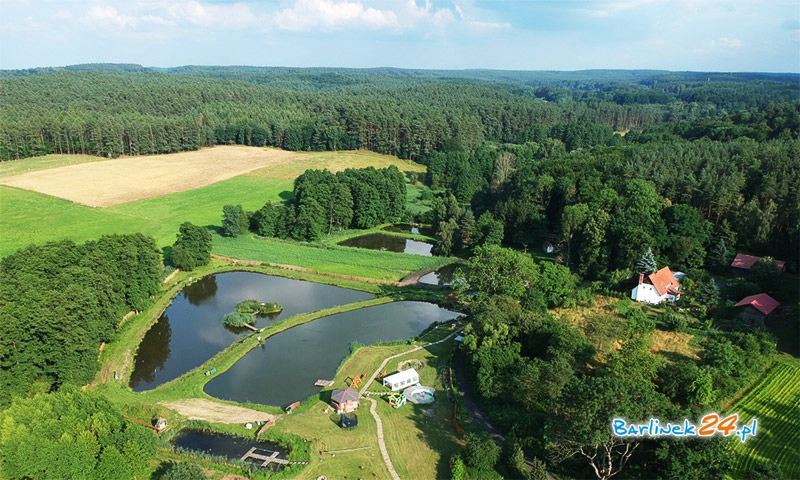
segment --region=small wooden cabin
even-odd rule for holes
[[[360,396],[359,392],[352,388],[348,388],[344,389],[338,389],[333,391],[331,397],[331,404],[339,414],[346,413],[350,413],[358,409]]]

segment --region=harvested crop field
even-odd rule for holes
[[[195,151],[170,154],[141,156],[83,163],[35,171],[0,179],[0,184],[38,192],[93,207],[106,207],[201,187],[257,170],[286,164],[303,155],[294,152],[272,149],[242,146],[216,146]]]

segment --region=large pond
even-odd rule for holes
[[[348,239],[339,243],[339,245],[353,247],[387,251],[425,256],[432,256],[432,246],[430,243],[409,239],[378,233],[373,233]]]
[[[426,302],[402,301],[329,316],[298,326],[267,339],[262,347],[252,350],[229,370],[209,382],[205,388],[206,393],[222,399],[278,406],[283,406],[311,396],[319,390],[313,383],[318,379],[332,379],[338,366],[349,353],[351,344],[357,342],[366,345],[381,342],[401,340],[415,336],[435,321],[446,321],[458,317],[457,313]],[[351,375],[368,374],[373,372],[345,372]]]
[[[183,289],[153,327],[146,334],[139,348],[130,382],[130,386],[136,391],[148,390],[173,379],[200,365],[250,330],[229,328],[224,325],[222,319],[225,314],[234,310],[238,302],[248,299],[280,303],[283,307],[282,313],[256,318],[256,325],[260,327],[292,315],[373,298],[372,294],[338,287],[249,272],[228,272],[205,277]]]
[[[273,452],[278,452],[277,458],[286,459],[288,454],[285,449],[275,443],[259,441],[233,436],[210,432],[206,432],[195,430],[187,430],[182,432],[172,441],[173,445],[182,449],[223,457],[233,460],[238,460],[253,447],[260,449],[257,453],[268,456]],[[276,470],[280,469],[280,465],[272,464],[271,469]]]

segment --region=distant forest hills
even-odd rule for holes
[[[705,72],[693,71],[598,69],[567,71],[543,70],[503,70],[481,69],[446,70],[412,69],[388,67],[363,68],[313,67],[309,68],[258,66],[213,66],[191,65],[163,68],[121,63],[90,63],[57,67],[41,67],[26,69],[0,70],[0,77],[18,77],[63,72],[132,73],[159,73],[246,81],[263,84],[280,84],[288,82],[295,88],[300,83],[306,83],[308,87],[322,88],[343,86],[373,81],[375,77],[434,81],[471,80],[518,84],[530,86],[589,87],[594,83],[603,84],[614,83],[653,86],[659,82],[732,82],[769,81],[793,84],[800,93],[800,73],[736,72]]]

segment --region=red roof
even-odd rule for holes
[[[753,295],[744,298],[735,305],[736,307],[747,306],[749,305],[756,309],[766,316],[767,316],[772,312],[780,305],[779,302],[767,294],[763,293],[759,294]]]
[[[669,267],[663,267],[663,268],[653,273],[649,274],[647,278],[649,281],[655,288],[659,295],[663,295],[667,293],[673,294],[677,294],[680,288],[680,285],[678,281],[674,276]]]
[[[339,389],[333,391],[331,396],[331,400],[339,404],[343,403],[347,401],[357,401],[360,396],[359,392],[354,389],[351,388]]]
[[[749,270],[761,257],[740,253],[738,253],[732,262],[731,267]],[[785,261],[775,260],[775,262],[780,271],[784,271],[785,265]]]

